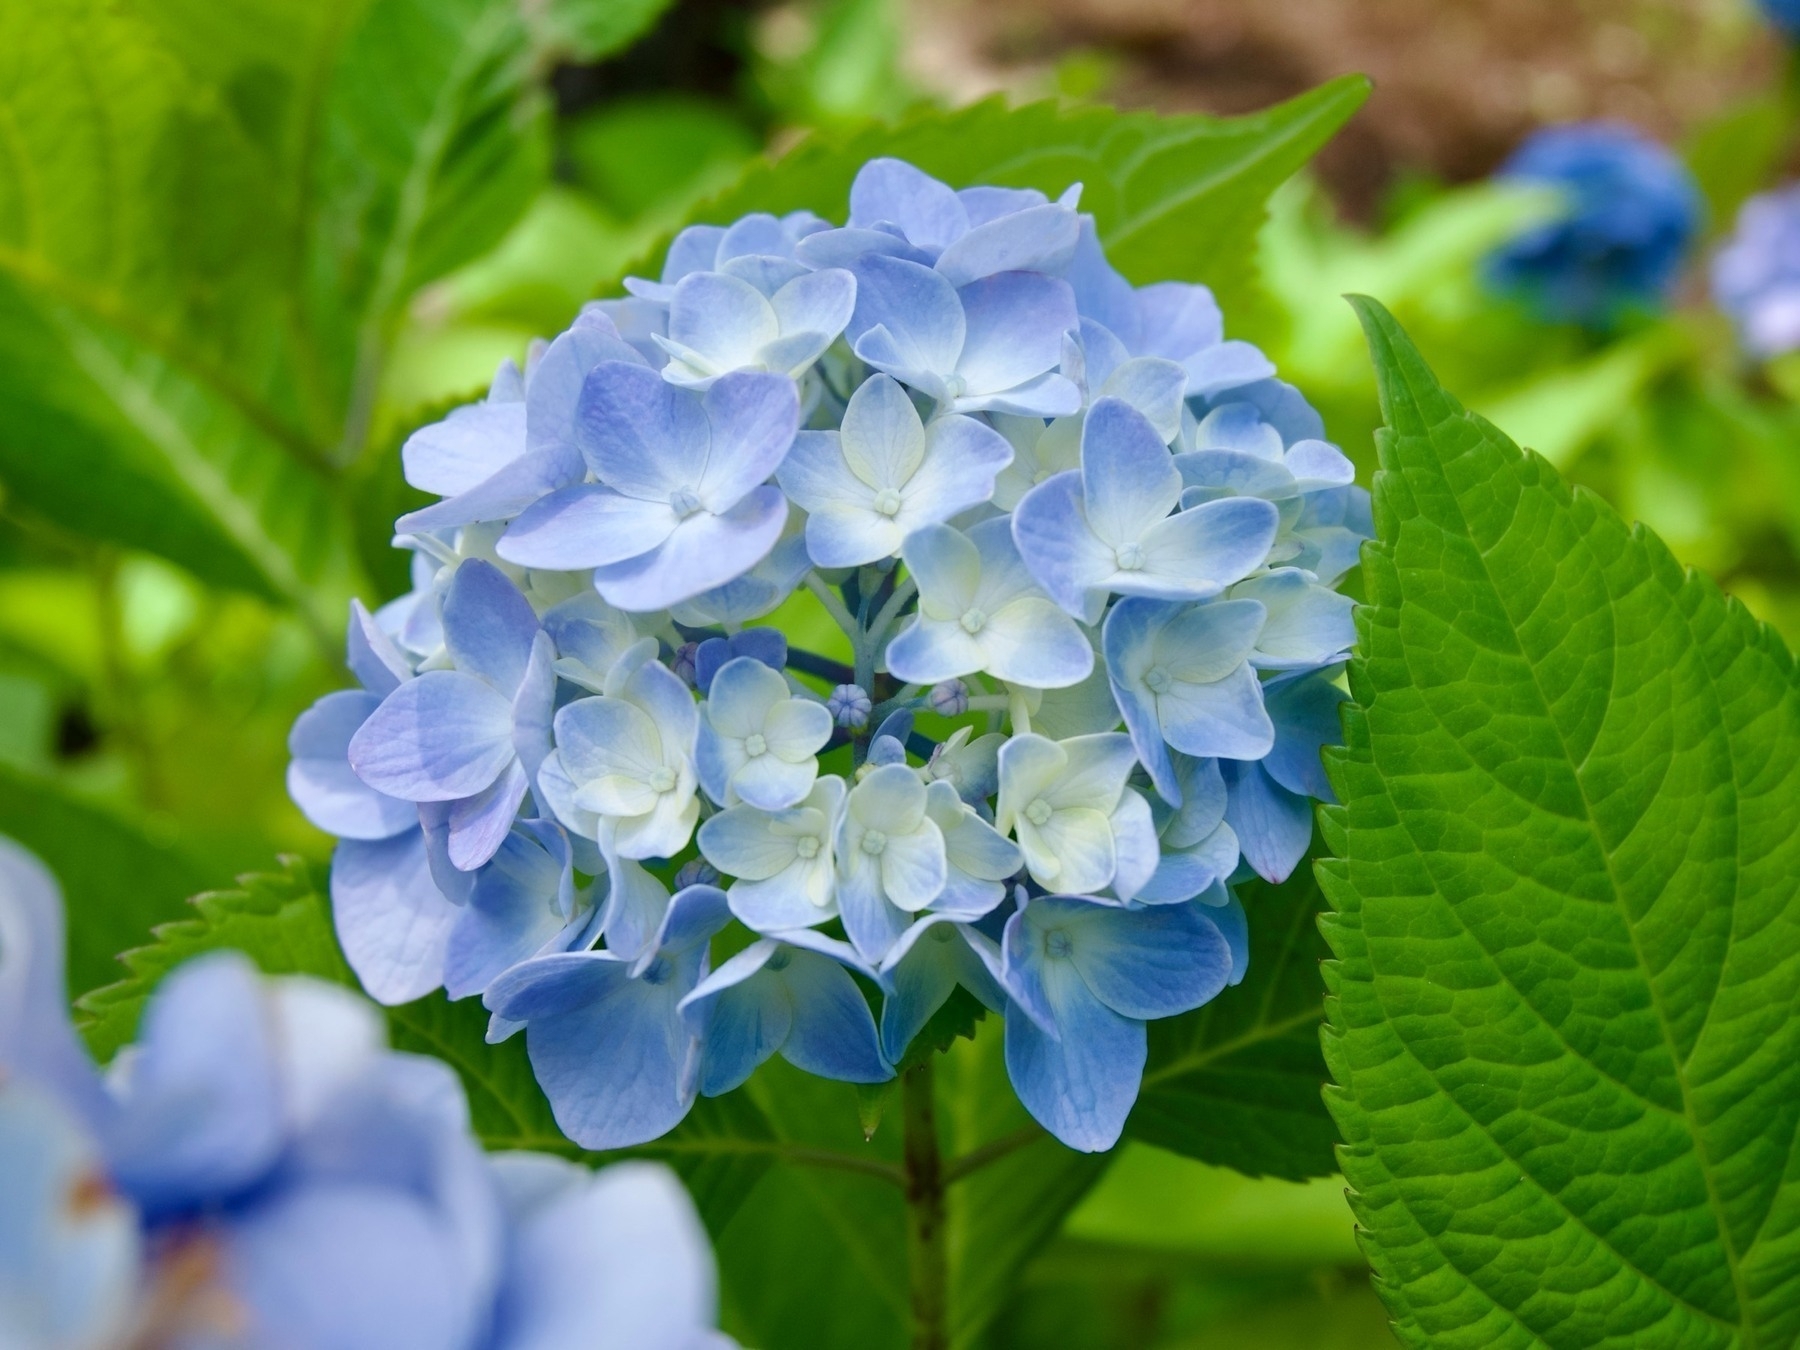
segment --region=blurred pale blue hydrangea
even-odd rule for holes
[[[558,1158],[528,1153],[485,1154],[471,1133],[461,1083],[442,1062],[386,1049],[380,1015],[351,991],[304,978],[263,979],[244,957],[224,951],[194,959],[167,977],[146,1005],[139,1035],[103,1076],[87,1058],[66,1017],[62,971],[64,915],[55,885],[34,858],[0,839],[0,1345],[38,1350],[82,1350],[105,1346],[340,1347],[344,1350],[541,1350],[548,1346],[627,1344],[647,1350],[712,1350],[732,1344],[714,1330],[713,1261],[694,1209],[672,1174],[655,1164],[627,1163],[596,1173]]]
[[[1604,328],[1631,311],[1659,309],[1666,301],[1703,219],[1703,202],[1691,175],[1671,151],[1630,127],[1606,122],[1547,127],[1528,138],[1498,171],[1502,179],[1551,188],[1563,194],[1565,205],[1552,219],[1531,228],[1495,252],[1488,261],[1488,278],[1499,290],[1519,296],[1548,318]]]
[[[1286,879],[1305,856],[1353,628],[1338,586],[1370,532],[1369,501],[1317,415],[1256,348],[1232,339],[1207,288],[1177,281],[1135,288],[1110,265],[1078,193],[950,186],[886,158],[863,167],[841,226],[804,213],[683,230],[656,281],[636,280],[496,378],[487,398],[413,434],[405,452],[409,480],[443,498],[399,522],[416,560],[413,593],[351,623],[350,664],[363,688],[327,696],[294,728],[292,792],[310,820],[339,837],[331,890],[340,936],[365,988],[392,1003],[436,989],[484,999],[494,1040],[519,1033],[564,1131],[588,1148],[637,1145],[672,1129],[699,1095],[730,1091],[772,1056],[851,1083],[887,1080],[957,988],[1003,1019],[1007,1065],[1026,1108],[1073,1148],[1109,1148],[1137,1096],[1149,1021],[1200,1006],[1243,977],[1249,956],[1239,882]],[[787,615],[843,629],[838,652],[805,651]]]
[[[1800,184],[1752,197],[1741,210],[1732,236],[1713,259],[1712,290],[1718,305],[1734,320],[1744,347],[1755,356],[1767,358],[1800,349]]]

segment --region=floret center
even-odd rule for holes
[[[1144,675],[1144,683],[1152,692],[1159,695],[1167,692],[1172,683],[1172,678],[1167,670],[1160,666],[1154,666]]]
[[[1064,930],[1054,929],[1045,935],[1044,946],[1047,956],[1060,959],[1070,957],[1073,947],[1072,940]]]
[[[1052,807],[1042,797],[1032,801],[1025,809],[1024,814],[1027,820],[1035,826],[1041,827],[1046,824],[1053,814]]]
[[[887,836],[879,830],[869,830],[863,836],[860,843],[862,851],[871,856],[878,856],[884,852],[888,842]]]
[[[1120,544],[1115,550],[1115,559],[1117,567],[1124,571],[1139,571],[1144,565],[1145,560],[1142,548],[1136,541]]]
[[[978,634],[986,624],[988,617],[983,610],[973,607],[963,613],[959,621],[960,625],[966,633],[973,635]]]
[[[761,733],[753,732],[744,741],[743,745],[746,755],[751,758],[759,757],[767,751],[767,743],[765,738]]]
[[[900,495],[894,488],[883,488],[876,496],[873,504],[876,512],[886,517],[895,517],[903,505]]]
[[[684,487],[675,491],[670,498],[670,507],[682,520],[701,510],[701,503],[697,494],[693,489]]]
[[[653,791],[660,794],[669,792],[675,787],[677,779],[675,772],[663,765],[652,772],[647,783]]]
[[[816,837],[803,836],[796,843],[796,852],[799,858],[806,860],[812,860],[819,855],[821,848],[820,842]]]

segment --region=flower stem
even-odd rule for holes
[[[911,1350],[948,1350],[948,1269],[946,1245],[944,1183],[936,1124],[932,1062],[928,1059],[902,1073],[903,1147],[912,1323]]]

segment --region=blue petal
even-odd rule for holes
[[[217,952],[194,959],[169,977],[150,999],[120,1098],[120,1116],[110,1135],[109,1151],[115,1182],[145,1210],[158,1214],[227,1200],[259,1180],[274,1163],[283,1140],[283,1099],[258,974],[246,957],[234,952]]]
[[[1300,677],[1271,680],[1264,689],[1265,702],[1275,727],[1275,746],[1263,760],[1264,769],[1276,783],[1290,791],[1332,803],[1336,800],[1322,763],[1321,746],[1342,744],[1341,706],[1349,696],[1332,682],[1330,671]]]
[[[793,1025],[795,1010],[783,981],[766,967],[782,946],[777,941],[762,938],[729,959],[692,991],[681,1004],[690,1025],[704,1036],[699,1088],[704,1095],[716,1096],[737,1088],[785,1043]]]
[[[948,281],[930,268],[895,258],[872,255],[858,259],[853,269],[857,282],[857,303],[848,332],[859,355],[895,378],[905,380],[904,372],[925,371],[945,376],[955,369],[967,331],[962,302]],[[866,339],[876,328],[886,333],[892,347],[868,346]]]
[[[700,397],[667,384],[660,375],[646,366],[604,361],[590,372],[583,387],[576,423],[577,440],[595,475],[608,486],[630,497],[666,502],[673,490],[694,489],[706,467],[710,433]]]
[[[964,285],[957,293],[964,315],[965,337],[955,368],[971,396],[991,395],[1014,389],[1058,367],[1062,357],[1064,335],[1076,328],[1078,321],[1073,294],[1065,281],[1030,272],[1006,272]],[[1076,401],[1059,411],[1073,413],[1079,406],[1079,391],[1070,390]]]
[[[528,791],[528,775],[516,758],[489,787],[476,795],[451,803],[448,819],[447,852],[451,863],[461,871],[474,871],[490,859],[510,830]]]
[[[583,484],[554,491],[523,512],[508,528],[495,550],[501,557],[520,566],[552,570],[581,570],[630,559],[657,547],[672,533],[679,519],[665,503],[621,495],[599,484]]]
[[[792,445],[800,422],[797,387],[785,375],[744,372],[722,376],[705,395],[704,404],[711,428],[711,447],[702,474],[690,485],[708,510],[723,514],[773,475]]]
[[[535,1074],[564,1133],[586,1149],[619,1148],[649,1142],[673,1128],[686,1115],[694,1099],[699,1044],[686,1027],[676,1005],[698,976],[698,959],[670,962],[667,969],[634,980],[625,964],[600,952],[544,956],[515,967],[490,986],[484,1001],[500,1017],[527,1022],[527,1048]]]
[[[566,870],[559,859],[553,857],[530,833],[515,829],[480,874],[446,946],[444,970],[446,992],[452,1000],[479,993],[506,969],[537,954],[563,932],[568,922],[558,905]]]
[[[1149,527],[1168,515],[1180,501],[1181,479],[1170,454],[1145,416],[1120,398],[1105,397],[1096,401],[1084,422],[1082,440],[1082,488],[1087,520],[1093,532],[1108,543],[1119,544],[1138,540]]]
[[[1137,1095],[1148,1051],[1144,1023],[1120,1016],[1092,997],[1071,965],[1061,961],[1046,979],[1046,996],[1061,1037],[1054,1040],[1026,1016],[1009,1011],[1005,1029],[1005,1057],[1009,1076],[1022,1103],[1036,1120],[1068,1147],[1085,1152],[1103,1152],[1117,1143]]]
[[[455,409],[443,420],[414,431],[401,448],[405,480],[413,486],[442,497],[451,497],[471,489],[525,451],[526,409],[522,403],[477,403]]]
[[[1233,966],[1230,950],[1209,915],[1211,908],[1193,903],[1130,909],[1046,900],[1027,906],[1028,924],[1035,921],[1039,934],[1060,931],[1071,945],[1068,959],[1092,995],[1122,1016],[1146,1021],[1176,1015],[1207,1003],[1227,985]]]
[[[853,978],[837,961],[816,952],[789,950],[790,963],[782,973],[793,1005],[793,1027],[781,1049],[784,1058],[805,1071],[825,1078],[858,1083],[883,1082],[893,1077],[893,1071],[881,1054],[875,1023],[868,1004]]]
[[[1014,509],[1011,529],[1021,557],[1034,579],[1060,607],[1076,619],[1098,620],[1098,604],[1089,616],[1089,592],[1107,581],[1117,569],[1113,553],[1089,528],[1082,500],[1081,472],[1072,469],[1052,476],[1028,491]]]
[[[384,697],[412,674],[411,666],[386,632],[381,629],[361,602],[353,599],[347,635],[347,666],[366,690],[378,697]]]
[[[1180,604],[1128,596],[1115,604],[1105,620],[1102,642],[1108,675],[1114,699],[1122,713],[1137,756],[1150,775],[1159,795],[1173,806],[1182,805],[1183,793],[1164,740],[1154,697],[1140,680],[1129,678],[1128,672],[1147,662],[1156,635],[1182,610]]]
[[[1058,204],[1045,203],[1017,210],[974,226],[945,247],[935,266],[957,287],[1003,272],[1036,272],[1057,274],[1067,267],[1074,253],[1080,222],[1075,212]]]
[[[349,963],[368,995],[385,1005],[398,1005],[423,996],[443,983],[448,938],[464,911],[444,896],[432,878],[423,834],[416,830],[385,840],[340,842],[333,855],[329,882],[335,931]]]
[[[681,522],[662,545],[641,557],[595,569],[595,587],[608,602],[628,612],[648,612],[668,608],[737,578],[766,557],[780,537],[787,518],[788,505],[779,488],[771,485],[755,488],[725,515],[698,512]]]
[[[528,444],[534,449],[566,450],[576,448],[575,416],[586,375],[602,361],[641,363],[642,359],[623,339],[613,321],[602,313],[584,311],[566,331],[556,337],[532,366],[526,395]]]
[[[417,805],[375,791],[355,775],[348,762],[349,742],[380,701],[376,695],[360,691],[338,691],[323,697],[297,719],[287,739],[293,759],[286,772],[289,795],[311,823],[341,838],[383,839],[417,825]]]
[[[966,232],[969,225],[966,207],[949,187],[906,162],[894,158],[880,157],[869,160],[858,172],[851,187],[849,224],[864,228],[887,222],[899,227],[910,242],[935,253]]]
[[[600,925],[610,951],[623,960],[634,962],[655,951],[656,940],[669,907],[670,894],[663,884],[637,861],[609,856],[607,863],[608,890],[601,912]]]
[[[441,610],[445,645],[458,671],[477,676],[510,697],[523,679],[539,625],[529,602],[497,567],[481,559],[470,559],[460,564],[446,591]]]
[[[1257,762],[1220,761],[1229,794],[1226,820],[1237,836],[1245,859],[1263,879],[1276,883],[1284,881],[1303,858],[1312,838],[1313,802],[1309,797],[1294,794],[1276,783]]]
[[[585,462],[571,445],[554,445],[532,450],[496,471],[491,477],[458,496],[400,516],[395,524],[396,533],[417,534],[445,530],[469,524],[511,520],[547,494],[580,482],[586,473]]]

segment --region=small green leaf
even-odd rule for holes
[[[842,220],[854,174],[868,158],[883,154],[906,159],[957,187],[975,184],[1034,187],[1056,195],[1079,181],[1082,209],[1093,213],[1113,264],[1138,284],[1169,280],[1203,281],[1214,288],[1230,322],[1251,283],[1255,234],[1264,219],[1266,199],[1343,125],[1367,97],[1368,81],[1348,75],[1261,113],[1232,118],[1121,113],[1101,107],[1065,108],[1046,102],[1011,109],[997,97],[958,111],[922,113],[891,127],[873,127],[839,139],[815,136],[781,158],[752,169],[735,188],[704,206],[696,218],[725,223],[747,212],[807,209]]]
[[[0,832],[28,848],[47,864],[63,888],[67,918],[67,978],[71,996],[119,979],[118,951],[148,940],[155,925],[182,914],[185,899],[203,884],[199,866],[177,849],[151,839],[138,826],[72,796],[56,783],[0,764]]]
[[[1297,1180],[1334,1173],[1336,1132],[1320,1095],[1326,1072],[1319,1044],[1324,990],[1317,966],[1329,954],[1315,926],[1323,904],[1309,858],[1279,887],[1256,881],[1238,888],[1250,923],[1250,961],[1245,981],[1195,1012],[1150,1024],[1150,1055],[1139,1099],[1127,1126],[1130,1136],[1198,1159],[1249,1173]]]
[[[1374,502],[1379,541],[1368,550],[1345,750],[1330,759],[1341,807],[1326,810],[1325,932],[1338,959],[1327,966],[1331,1105],[1348,1143],[1340,1155],[1380,1289],[1408,1343],[1441,1347],[1785,1347],[1800,1332],[1800,685],[1783,644],[1706,578],[1683,570],[1654,535],[1623,520],[1449,396],[1385,309],[1357,301],[1377,367],[1385,419]]]

